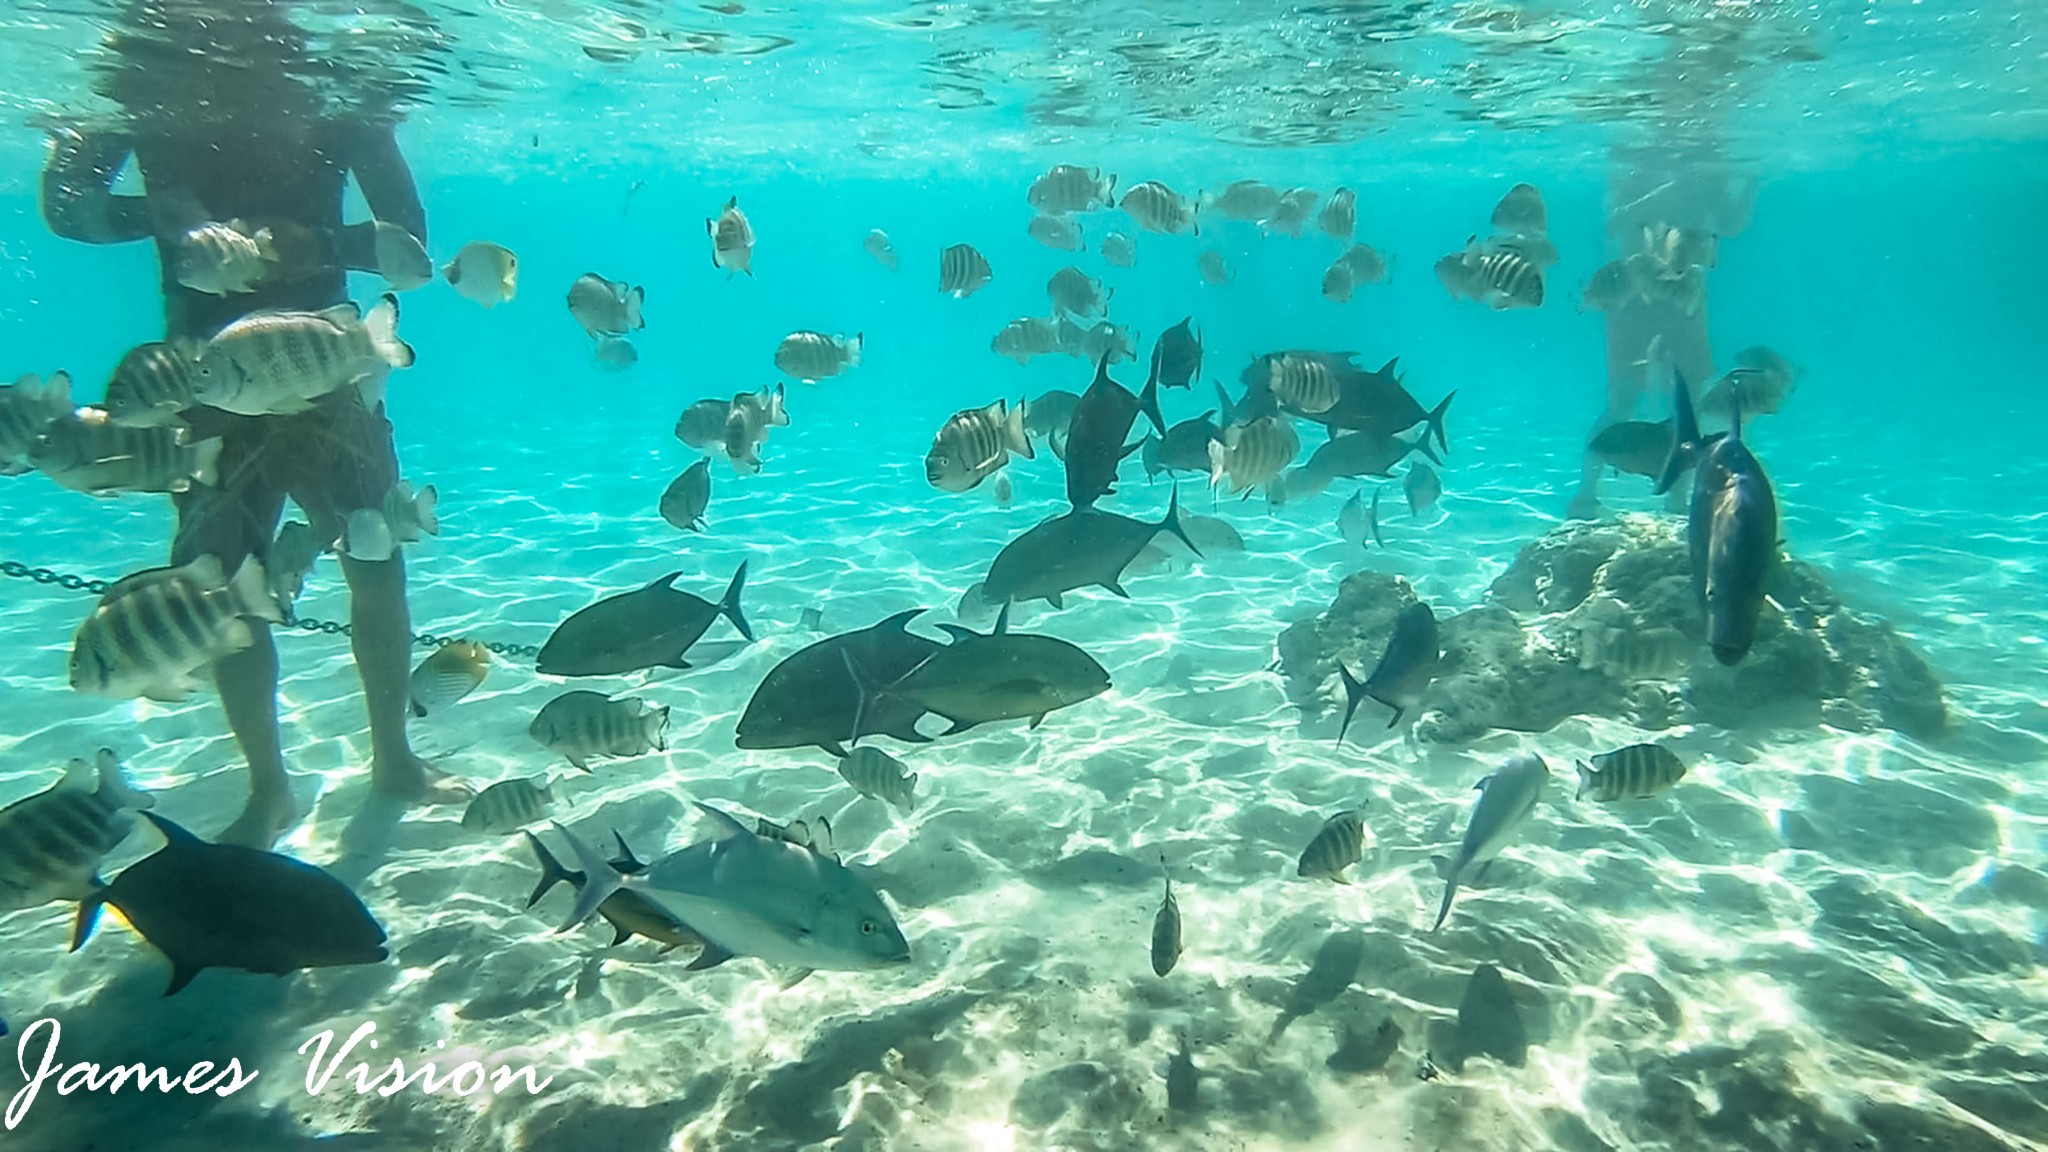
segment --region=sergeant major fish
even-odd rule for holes
[[[1035,180],[1027,191],[1026,197],[1029,204],[1041,213],[1059,215],[1085,211],[1110,204],[1114,198],[1115,174],[1103,176],[1099,169],[1062,164],[1054,166]]]
[[[369,562],[388,561],[404,546],[439,534],[438,491],[431,483],[415,491],[407,481],[399,480],[385,495],[377,508],[357,509],[347,517],[342,540],[342,552],[352,559]]]
[[[1221,253],[1215,249],[1209,248],[1200,252],[1197,258],[1197,270],[1203,282],[1211,286],[1222,286],[1230,281],[1231,273]]]
[[[390,370],[413,364],[414,351],[398,337],[398,300],[388,292],[366,314],[350,301],[316,312],[268,311],[252,313],[230,323],[207,342],[196,369],[194,396],[201,403],[242,415],[284,415],[307,410],[318,399],[345,387],[361,387],[364,405],[373,409],[381,402],[383,383]]]
[[[245,559],[231,580],[225,577],[217,557],[202,556],[183,566],[150,569],[127,576],[110,587],[76,632],[70,657],[69,678],[73,690],[118,698],[146,697],[167,701],[182,700],[197,686],[192,674],[222,656],[248,647],[253,639],[246,617],[279,624],[283,615],[268,590],[262,566],[253,557]]]
[[[1625,799],[1648,798],[1671,788],[1685,776],[1688,767],[1673,753],[1660,745],[1639,743],[1589,757],[1590,761],[1578,763],[1579,785],[1573,799],[1588,797],[1602,803]]]
[[[942,251],[940,257],[940,291],[960,299],[968,298],[992,279],[992,270],[987,260],[973,247],[964,243],[950,246]]]
[[[1144,230],[1164,234],[1199,233],[1195,205],[1160,182],[1148,181],[1133,187],[1125,193],[1118,206]]]
[[[12,384],[0,388],[0,475],[21,475],[33,469],[28,458],[53,421],[73,415],[70,375],[60,371],[45,380],[33,374],[21,377]]]
[[[577,769],[588,772],[590,759],[601,757],[635,757],[650,751],[665,751],[664,733],[669,717],[668,705],[652,706],[637,697],[613,699],[602,693],[573,689],[544,704],[529,726],[529,734],[537,743],[564,756]]]
[[[1099,317],[1106,309],[1110,293],[1104,289],[1101,281],[1070,265],[1059,270],[1048,280],[1047,293],[1056,313],[1062,311],[1081,319]]]
[[[128,427],[114,424],[107,412],[94,408],[81,408],[51,422],[29,455],[29,462],[56,483],[76,491],[103,496],[126,492],[184,492],[195,484],[211,486],[217,482],[217,463],[223,442],[218,436],[192,443],[184,426]]]
[[[1292,188],[1281,194],[1273,210],[1262,223],[1270,231],[1278,232],[1291,237],[1299,237],[1320,195],[1313,190],[1304,188]]]
[[[253,292],[269,275],[278,258],[269,228],[253,229],[239,219],[225,222],[207,221],[182,234],[173,246],[173,272],[179,284],[198,292],[219,297]]]
[[[1114,267],[1128,268],[1135,265],[1136,247],[1132,240],[1119,231],[1105,234],[1099,246],[1100,253],[1106,263]]]
[[[0,808],[0,914],[57,900],[84,900],[103,885],[97,874],[101,860],[124,840],[133,827],[132,811],[150,808],[155,800],[128,783],[115,752],[102,747],[91,764],[74,758],[60,781],[47,790]]]
[[[1027,364],[1031,359],[1061,351],[1058,326],[1051,318],[1023,317],[1010,322],[991,339],[990,349],[997,354],[1011,359],[1020,365]]]
[[[1446,887],[1432,931],[1439,929],[1448,915],[1460,884],[1478,879],[1531,816],[1550,774],[1544,760],[1532,753],[1520,753],[1510,759],[1475,787],[1481,793],[1455,857],[1432,856],[1432,863]]]
[[[555,801],[545,775],[527,779],[504,780],[488,787],[471,800],[461,819],[461,826],[468,831],[484,835],[508,835],[546,819]]]
[[[880,229],[872,229],[863,240],[863,250],[881,265],[893,273],[899,267],[899,259],[891,241],[885,232]]]
[[[1269,216],[1279,205],[1279,192],[1259,180],[1239,180],[1231,183],[1204,204],[1204,209],[1217,212],[1227,219],[1242,221],[1257,221]]]
[[[1318,226],[1327,235],[1342,242],[1349,243],[1354,235],[1356,220],[1356,197],[1354,192],[1346,187],[1338,187],[1327,200],[1317,219]]]
[[[1031,238],[1047,248],[1062,251],[1078,251],[1085,247],[1081,230],[1078,224],[1063,216],[1039,214],[1033,217],[1027,226],[1027,233]]]
[[[332,547],[333,541],[321,541],[308,523],[291,519],[282,524],[267,553],[265,567],[268,588],[285,616],[289,619],[297,599],[303,591],[305,580],[320,556]]]
[[[621,888],[636,893],[705,939],[707,946],[690,968],[711,968],[737,955],[752,956],[784,972],[786,983],[795,983],[814,969],[869,970],[909,964],[911,950],[889,910],[874,889],[843,865],[809,848],[760,835],[723,812],[699,802],[696,806],[716,825],[713,837],[669,855],[638,874],[624,875],[589,845],[558,824],[586,878],[564,928],[581,924]]]
[[[1280,416],[1265,416],[1246,424],[1234,424],[1224,429],[1220,439],[1208,443],[1211,485],[1221,483],[1227,475],[1232,493],[1244,492],[1261,485],[1269,485],[1269,493],[1276,489],[1284,496],[1284,488],[1273,483],[1300,452],[1300,442],[1291,422]]]
[[[176,423],[182,413],[195,405],[196,367],[201,347],[194,341],[148,342],[126,352],[109,380],[102,405],[116,426],[149,427]]]
[[[982,409],[964,409],[950,417],[936,436],[925,460],[927,479],[935,487],[948,492],[965,492],[979,485],[981,481],[1006,465],[1012,452],[1030,460],[1035,454],[1024,426],[1025,404],[1011,408],[1001,399]]]
[[[1350,809],[1329,817],[1303,851],[1298,862],[1297,875],[1304,878],[1321,878],[1341,883],[1345,882],[1344,871],[1361,860],[1367,837],[1362,809]]]
[[[908,772],[903,762],[876,747],[855,747],[839,760],[838,771],[842,778],[861,796],[881,800],[907,814],[915,804],[914,789],[918,780],[918,774]]]
[[[860,364],[865,337],[858,333],[851,337],[837,336],[802,329],[785,337],[777,347],[774,357],[775,366],[786,374],[805,383],[814,383],[837,375]]]

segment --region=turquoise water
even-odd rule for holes
[[[166,1000],[162,958],[113,918],[71,955],[68,903],[0,915],[0,1017],[61,1022],[65,1061],[241,1061],[263,1075],[231,1098],[43,1092],[5,1141],[20,1148],[660,1148],[2003,1149],[2047,1142],[2042,831],[2048,816],[2048,558],[2036,341],[2043,265],[2040,18],[2019,2],[1958,11],[1877,3],[1823,16],[1776,5],[1342,7],[1269,13],[1036,5],[669,12],[580,4],[297,11],[310,24],[435,30],[386,62],[422,86],[399,133],[426,202],[433,255],[487,239],[519,253],[518,298],[487,312],[437,282],[402,296],[401,330],[420,359],[392,377],[388,404],[406,477],[441,490],[442,534],[407,550],[415,628],[537,646],[570,611],[680,568],[678,586],[712,598],[743,559],[757,643],[705,669],[564,681],[500,660],[475,695],[411,727],[420,754],[476,787],[552,768],[525,728],[541,705],[572,686],[638,695],[672,708],[666,750],[558,777],[556,818],[595,840],[618,828],[646,857],[702,838],[692,799],[779,822],[827,817],[839,850],[888,897],[913,949],[908,969],[819,973],[787,990],[753,959],[702,972],[591,927],[557,935],[567,898],[523,909],[536,872],[522,839],[465,833],[458,808],[389,809],[370,800],[361,690],[342,641],[281,635],[280,718],[303,821],[277,847],[348,879],[390,936],[390,962],[277,977],[214,970]],[[1372,704],[1339,747],[1333,715],[1291,702],[1272,666],[1280,630],[1325,612],[1350,573],[1399,575],[1444,619],[1479,607],[1525,545],[1559,529],[1604,387],[1603,317],[1573,309],[1575,290],[1603,261],[1609,149],[1656,138],[1672,120],[1719,137],[1729,171],[1758,181],[1753,223],[1723,240],[1708,313],[1716,360],[1767,343],[1804,370],[1788,403],[1747,430],[1778,491],[1786,551],[1921,652],[1945,685],[1951,724],[1938,740],[1845,726],[1671,725],[1580,712],[1546,730],[1433,741],[1428,721],[1387,731]],[[1189,509],[1228,520],[1247,548],[1131,576],[1128,602],[1097,590],[1017,612],[1017,627],[1073,641],[1110,671],[1110,693],[1048,717],[891,750],[921,776],[911,814],[854,796],[819,750],[736,751],[733,723],[769,668],[817,638],[918,606],[942,623],[1006,541],[1067,507],[1057,460],[1013,461],[1014,503],[936,491],[921,472],[933,434],[955,410],[1089,383],[1083,361],[1053,354],[1020,368],[987,348],[1006,321],[1046,313],[1045,279],[1071,262],[1113,286],[1110,317],[1139,331],[1141,360],[1112,370],[1135,389],[1154,336],[1192,313],[1208,344],[1203,386],[1164,398],[1169,421],[1199,414],[1255,354],[1296,346],[1395,357],[1425,407],[1454,388],[1441,510],[1412,521],[1389,483],[1386,549],[1346,545],[1334,525],[1355,480],[1276,510],[1179,485]],[[48,236],[34,198],[44,117],[105,115],[71,53],[98,41],[107,13],[35,10],[17,20],[0,216],[0,373],[71,371],[89,403],[125,349],[162,333],[154,252]],[[239,810],[246,775],[213,693],[170,705],[73,694],[63,665],[90,596],[7,579],[0,804],[41,792],[66,760],[111,745],[167,817],[211,835]],[[1211,192],[1236,178],[1358,192],[1358,236],[1392,257],[1392,280],[1337,306],[1316,291],[1336,242],[1205,220],[1200,238],[1145,235],[1119,210],[1081,216],[1089,252],[1050,252],[1027,237],[1029,182],[1059,161]],[[708,533],[678,534],[653,509],[668,480],[697,457],[670,433],[684,405],[774,383],[775,343],[794,328],[866,335],[859,368],[790,396],[755,477],[715,461]],[[172,525],[163,497],[86,498],[33,474],[0,482],[0,557],[106,578],[162,562]],[[1561,258],[1544,308],[1503,314],[1449,296],[1431,273],[1517,180],[1541,187]],[[309,1093],[301,1044],[373,1021],[388,1057],[534,1065],[555,1078],[539,1095]],[[1555,776],[1529,825],[1435,935],[1432,854],[1456,845],[1476,781],[1519,750],[1542,754]],[[1531,1044],[1520,1063],[1480,1056],[1453,1070],[1435,1044],[1481,963],[1505,973]],[[1573,760],[1644,739],[1669,743],[1694,769],[1665,797],[1611,808],[1571,800]],[[562,297],[583,271],[646,286],[648,323],[630,372],[599,370]],[[1363,802],[1371,843],[1346,886],[1296,879],[1294,862],[1328,814]],[[1355,978],[1275,1036],[1275,1021],[1328,938],[1363,936]],[[760,237],[750,278],[713,269],[702,221],[736,195]],[[1161,979],[1145,958],[1164,853],[1185,921],[1186,955]],[[966,301],[937,293],[938,249],[963,241],[987,255],[995,279]],[[1604,482],[1607,523],[1677,525],[1639,477]],[[1325,1060],[1387,1019],[1404,1035],[1383,1069],[1346,1075]],[[1169,493],[1128,461],[1112,509],[1156,520]],[[347,588],[323,558],[299,611],[346,620]],[[1166,1072],[1184,1034],[1200,1075],[1193,1109],[1168,1107]],[[1138,239],[1136,267],[1107,268],[1094,247],[1111,228]],[[105,861],[109,878],[162,843],[143,828]],[[892,275],[859,248],[879,226],[903,259]],[[1194,259],[1213,247],[1235,278],[1205,287]],[[693,30],[762,55],[685,53]],[[1711,84],[1653,86],[1675,58]],[[583,46],[641,48],[605,64]]]

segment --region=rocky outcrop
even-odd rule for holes
[[[1703,619],[1692,584],[1681,520],[1627,515],[1615,521],[1566,524],[1524,547],[1478,608],[1440,619],[1443,659],[1415,731],[1421,738],[1447,742],[1469,741],[1493,729],[1544,731],[1571,715],[1613,716],[1653,730],[1685,722],[1732,728],[1832,726],[1857,732],[1889,728],[1923,740],[1939,736],[1948,724],[1942,685],[1924,659],[1887,624],[1844,607],[1817,568],[1787,556],[1778,564],[1756,644],[1740,665],[1717,664],[1703,643]],[[1342,660],[1363,676],[1384,648],[1394,614],[1417,597],[1405,581],[1383,573],[1361,571],[1345,579],[1331,608],[1320,618],[1291,625],[1279,638],[1279,655],[1289,697],[1305,709],[1320,711],[1333,701],[1335,662]]]

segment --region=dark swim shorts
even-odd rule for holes
[[[185,414],[192,442],[219,435],[223,440],[216,485],[196,485],[173,497],[178,519],[171,563],[183,564],[200,555],[218,556],[225,570],[232,573],[246,555],[266,560],[288,496],[304,510],[319,540],[332,540],[340,534],[348,516],[359,509],[381,508],[383,499],[399,478],[392,428],[381,403],[374,411],[366,408],[357,389],[343,387],[302,412],[286,416],[245,416],[202,407]]]

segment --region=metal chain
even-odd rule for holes
[[[110,582],[69,573],[61,573],[46,567],[32,567],[15,560],[0,560],[0,576],[29,579],[39,584],[102,595],[113,586]],[[286,622],[287,627],[310,633],[319,633],[346,637],[353,634],[350,623],[315,619],[290,613]],[[540,650],[536,646],[486,640],[481,644],[494,654],[519,657],[536,657]],[[419,631],[411,637],[416,646],[436,648],[462,638]]]

